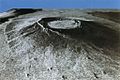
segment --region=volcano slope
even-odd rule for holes
[[[5,13],[1,13],[0,19],[2,19],[0,26],[0,80],[120,80],[120,15],[120,10],[88,10],[70,9],[48,10],[44,9],[29,11],[30,9],[13,9]],[[17,15],[13,12],[19,13],[25,11],[28,13]]]

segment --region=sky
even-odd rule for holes
[[[76,9],[81,8],[79,9],[83,8],[81,9],[88,8],[86,9],[91,8],[89,9],[94,8],[109,8],[109,9],[111,8],[116,9],[120,9],[120,0],[0,0],[0,12],[3,12],[12,8],[41,8],[54,9],[69,8],[78,8]]]

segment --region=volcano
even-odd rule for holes
[[[56,10],[50,9],[12,9],[6,12],[0,13],[0,69],[0,80],[119,80],[120,78],[120,23],[119,19],[120,10],[109,9],[105,10],[99,9],[60,9]]]

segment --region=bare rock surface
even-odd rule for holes
[[[10,13],[10,16],[2,17],[0,16],[3,20],[0,25],[0,80],[120,80],[120,23],[119,18],[120,10],[88,10],[70,9],[48,10],[34,10],[33,9],[34,13],[29,11],[28,9],[15,9],[16,14],[22,10],[24,11],[27,10],[28,13],[22,14],[15,16],[14,12],[8,11],[7,15]],[[12,15],[14,17],[9,17]]]

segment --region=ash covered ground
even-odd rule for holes
[[[49,10],[45,9],[12,9],[8,11],[0,14],[0,80],[120,80],[120,10],[100,9],[95,10],[95,9],[53,9]]]

